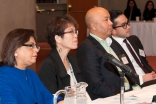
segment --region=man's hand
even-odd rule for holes
[[[155,80],[156,79],[156,75],[154,71],[150,72],[152,73],[148,73],[144,75],[143,76],[143,82],[146,82],[151,80]]]

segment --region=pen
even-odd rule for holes
[[[124,100],[137,100],[137,98],[124,98]],[[114,98],[114,100],[120,100],[120,98]]]

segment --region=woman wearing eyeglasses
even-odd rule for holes
[[[81,81],[81,72],[78,65],[76,57],[73,55],[69,54],[69,51],[72,49],[76,49],[78,46],[78,26],[76,21],[75,20],[75,19],[68,15],[66,15],[62,17],[55,17],[51,19],[47,25],[46,30],[46,36],[45,34],[48,43],[51,47],[52,49],[49,55],[45,58],[40,67],[38,74],[40,78],[51,93],[55,93],[59,90],[64,89],[64,87],[69,86],[75,85],[77,82]]]
[[[40,49],[40,47],[36,45],[36,38],[34,34],[34,31],[30,29],[16,29],[8,33],[3,41],[1,55],[0,72],[0,104],[52,104],[53,102],[53,96],[44,85],[40,80],[36,73],[33,71],[27,68],[29,66],[36,62],[37,54]],[[63,104],[63,101],[60,101],[59,104]],[[59,98],[58,101],[60,100]]]

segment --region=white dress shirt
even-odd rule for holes
[[[124,39],[123,38],[119,38],[112,36],[114,40],[116,40],[121,46],[125,51],[129,58],[136,72],[139,76],[140,84],[143,84],[143,80],[142,76],[146,74],[145,73],[142,69],[137,63],[131,54],[125,43],[123,41]],[[137,57],[139,59],[140,63],[141,63],[141,62],[138,56],[133,48],[128,40],[126,39],[129,44]],[[111,46],[110,42],[109,40],[109,43]]]
[[[119,60],[118,56],[116,54],[107,42],[108,41],[104,40],[101,38],[91,33],[89,34],[98,41],[106,51],[112,55],[117,59]],[[125,90],[129,90],[130,89],[130,85],[128,80],[124,75],[124,84]],[[118,67],[116,66],[119,72],[119,74],[122,70]]]

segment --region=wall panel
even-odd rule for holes
[[[36,30],[36,17],[35,4],[35,0],[0,0],[1,2],[0,11],[1,9],[0,15],[0,19],[1,17],[0,22],[0,52],[1,50],[1,45],[3,40],[7,33],[16,28],[27,28]],[[35,65],[32,65],[31,68],[35,70]]]

